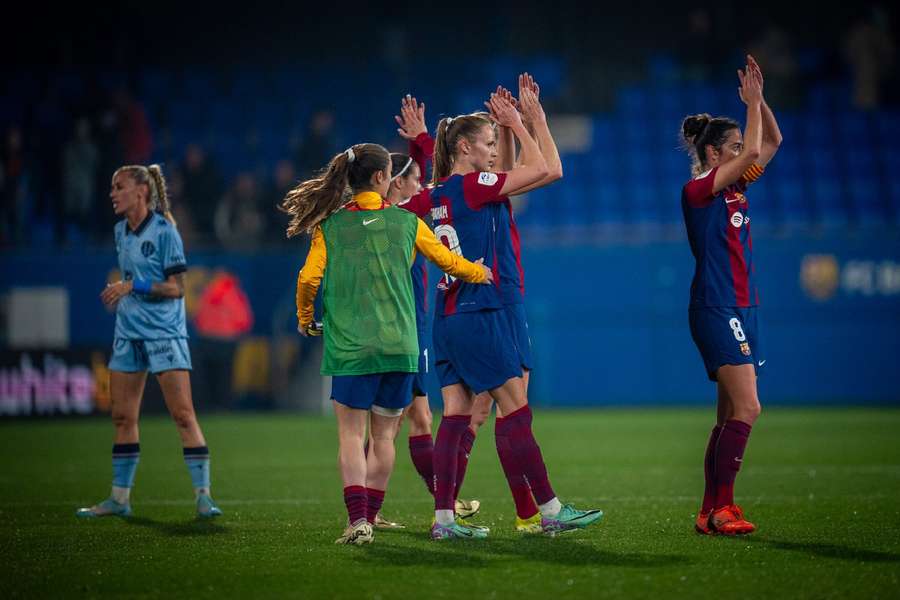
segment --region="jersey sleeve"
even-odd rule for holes
[[[462,256],[452,252],[437,239],[429,228],[421,219],[417,219],[417,226],[415,248],[429,260],[439,267],[442,271],[471,283],[483,283],[486,279],[484,270],[480,265],[473,263]],[[415,259],[415,250],[412,258]]]
[[[420,168],[420,183],[424,184],[427,176],[427,162],[432,160],[435,144],[433,139],[427,132],[423,132],[413,140],[410,141],[409,147],[410,155]]]
[[[489,203],[502,201],[504,197],[500,193],[506,180],[507,174],[503,172],[498,173],[488,172],[472,172],[463,176],[463,190],[464,198],[468,206],[474,210],[478,210],[484,205]]]
[[[172,275],[185,272],[187,269],[182,240],[178,231],[174,226],[170,225],[163,229],[160,239],[162,265],[164,278],[166,279]]]
[[[421,219],[425,218],[429,213],[431,209],[431,189],[426,188],[406,201],[407,202],[399,203],[397,206],[414,214]]]
[[[689,206],[696,208],[701,208],[710,205],[716,196],[712,193],[716,174],[718,167],[716,167],[703,176],[692,180],[685,185],[683,189],[683,195]]]
[[[321,228],[317,227],[314,231],[309,252],[305,263],[298,276],[296,296],[297,318],[300,326],[305,327],[313,321],[314,311],[314,301],[323,276],[327,261],[326,248],[324,237]]]

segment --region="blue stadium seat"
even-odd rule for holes
[[[597,181],[592,187],[593,191],[586,203],[586,211],[591,217],[591,221],[596,224],[606,225],[611,224],[620,224],[625,222],[625,207],[627,199],[619,178],[611,178]]]
[[[645,118],[650,109],[650,95],[648,89],[642,86],[625,86],[620,89],[617,95],[616,102],[616,111],[628,117],[641,118]]]
[[[847,225],[848,205],[839,181],[828,173],[824,173],[813,180],[812,196],[814,208],[814,218],[816,223],[826,227],[841,227]]]
[[[889,191],[878,187],[873,179],[852,175],[848,181],[849,188],[848,190],[851,200],[854,219],[858,224],[865,226],[880,225],[886,223],[889,203]]]
[[[778,221],[784,224],[808,224],[813,222],[812,206],[809,202],[803,179],[793,175],[777,178],[773,183],[775,197],[777,201],[778,213]]]

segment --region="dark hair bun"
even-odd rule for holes
[[[696,142],[697,138],[709,124],[711,120],[711,116],[706,113],[701,114],[692,115],[685,118],[682,124],[682,133],[686,142],[693,144]]]

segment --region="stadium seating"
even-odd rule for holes
[[[154,160],[180,162],[188,143],[204,144],[229,178],[248,170],[270,172],[278,160],[293,156],[292,145],[305,130],[309,115],[319,107],[330,107],[335,113],[338,140],[376,139],[402,147],[402,141],[392,140],[397,99],[406,89],[371,98],[361,107],[352,89],[362,84],[376,90],[384,83],[379,74],[363,74],[351,83],[321,66],[223,72],[193,68],[178,74],[149,68],[138,76],[136,91],[146,108],[156,139]],[[731,83],[680,83],[667,76],[661,83],[635,83],[618,89],[611,112],[593,115],[589,151],[563,154],[566,178],[552,187],[535,193],[520,218],[523,227],[549,227],[575,225],[626,227],[651,223],[670,225],[681,223],[680,188],[690,175],[690,160],[681,148],[679,127],[684,115],[700,112],[729,115],[742,121],[743,111]],[[900,219],[900,193],[888,177],[900,167],[900,154],[895,148],[900,132],[900,111],[859,112],[851,109],[847,82],[813,85],[801,110],[777,112],[786,142],[761,182],[750,192],[756,226],[832,228],[847,227],[896,226]],[[432,124],[443,114],[477,108],[502,74],[526,69],[538,75],[549,107],[566,88],[565,68],[559,60],[540,56],[527,65],[504,57],[497,57],[448,83],[439,63],[423,71],[415,92],[428,103],[428,118]],[[21,97],[5,97],[0,102],[4,122],[17,122],[32,91],[25,85]],[[88,94],[87,85],[66,73],[58,73],[54,88],[72,98]],[[102,85],[115,86],[123,80],[113,72],[99,78]],[[664,64],[653,67],[670,72]]]

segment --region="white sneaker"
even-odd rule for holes
[[[360,520],[355,525],[351,525],[346,528],[342,536],[335,540],[335,544],[361,545],[373,542],[374,536],[372,526],[365,520]]]

